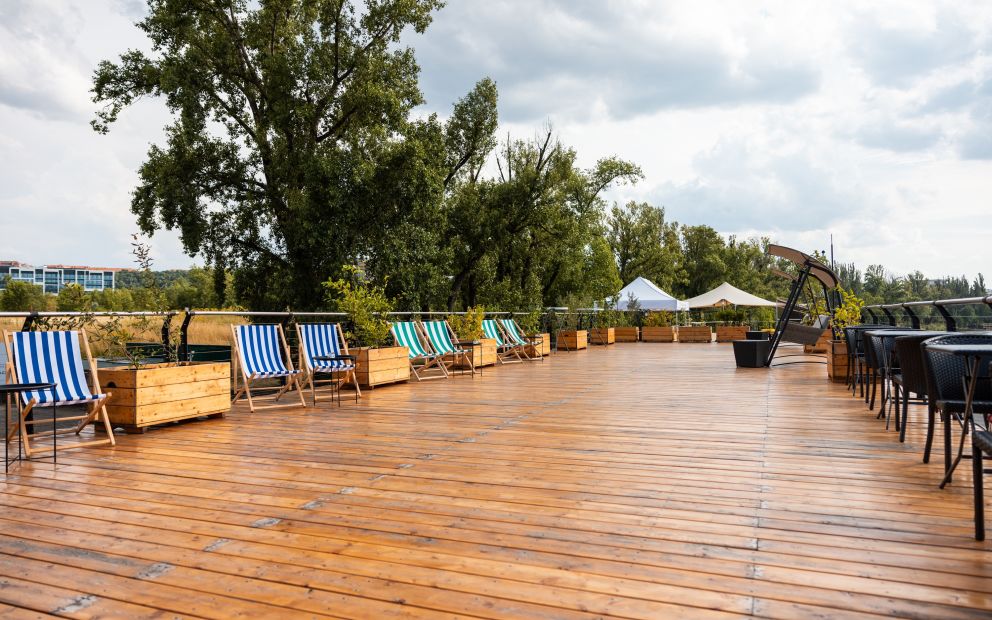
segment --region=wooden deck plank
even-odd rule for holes
[[[817,366],[735,370],[728,345],[668,346],[639,343],[557,355],[543,363],[490,368],[482,377],[377,388],[359,402],[250,414],[240,408],[224,419],[173,425],[139,436],[121,437],[117,447],[63,452],[56,468],[39,462],[19,465],[0,487],[0,580],[0,618],[5,613],[52,613],[66,597],[94,595],[91,605],[139,604],[134,615],[161,614],[370,617],[443,617],[450,615],[501,618],[812,616],[958,618],[992,615],[992,579],[987,544],[971,540],[970,477],[964,470],[948,490],[936,490],[942,458],[921,464],[924,411],[914,408],[906,445]]]

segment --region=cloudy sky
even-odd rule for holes
[[[618,155],[641,164],[647,179],[610,196],[619,201],[634,199],[665,206],[670,218],[744,236],[763,235],[806,250],[826,249],[833,232],[838,260],[883,264],[897,274],[919,269],[930,275],[991,273],[992,245],[992,2],[936,2],[734,2],[631,0],[450,0],[426,34],[407,39],[417,49],[428,110],[443,114],[481,77],[490,76],[499,83],[502,132],[526,138],[550,122],[564,143],[576,148],[585,166],[606,155]],[[98,61],[146,44],[132,24],[143,12],[140,0],[3,0],[0,9],[0,183],[0,230],[4,231],[0,260],[129,265],[128,235],[136,229],[127,203],[148,144],[159,140],[167,117],[160,103],[147,100],[126,113],[108,137],[90,131],[89,76]],[[190,265],[174,235],[161,234],[152,239],[160,268]]]

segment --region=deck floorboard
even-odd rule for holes
[[[794,365],[767,370],[734,368],[730,346],[637,343],[559,354],[543,362],[486,369],[484,375],[367,390],[362,401],[250,413],[240,406],[225,418],[169,425],[138,436],[120,436],[116,447],[61,452],[57,468],[43,461],[16,465],[0,486],[0,618],[91,617],[583,618],[875,617],[952,618],[992,617],[992,577],[987,544],[972,540],[970,473],[965,466],[948,489],[937,490],[943,459],[938,444],[931,464],[921,463],[925,410],[912,406],[906,444],[839,385],[828,383],[822,365]]]

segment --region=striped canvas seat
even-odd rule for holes
[[[523,345],[529,344],[528,342],[519,331],[516,322],[512,319],[502,319],[500,320],[512,344]]]
[[[456,353],[464,353],[465,351],[455,346],[451,339],[449,329],[446,321],[428,321],[422,323],[425,331],[430,342],[436,353],[440,355],[448,355]]]
[[[282,349],[276,324],[235,325],[235,331],[238,345],[238,355],[246,376],[260,378],[298,375],[301,371],[288,369],[282,357]]]
[[[426,351],[421,342],[414,322],[396,322],[391,325],[391,331],[397,346],[407,347],[410,359],[420,359],[437,357],[434,353]]]
[[[483,322],[483,330],[486,338],[492,339],[497,342],[497,346],[502,347],[506,346],[506,343],[500,331],[495,319],[485,319]]]
[[[54,395],[52,390],[27,391],[21,394],[25,404],[35,401],[35,406],[67,405],[72,404],[91,403],[105,399],[105,394],[92,394],[82,367],[82,357],[79,344],[79,331],[53,331],[48,332],[16,332],[12,334],[13,362],[16,368],[18,381],[22,383],[55,383]]]
[[[523,353],[526,342],[520,343],[509,341],[501,332],[499,323],[494,319],[485,319],[483,322],[483,330],[486,338],[492,339],[497,342],[497,355],[501,363],[516,363],[525,360]]]
[[[341,372],[355,369],[355,365],[349,360],[316,360],[317,357],[337,357],[345,354],[338,336],[338,325],[334,323],[316,323],[312,324],[299,324],[300,344],[307,369],[313,372]]]

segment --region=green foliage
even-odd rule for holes
[[[674,316],[672,312],[668,311],[649,311],[643,319],[643,326],[650,327],[667,327],[671,326],[674,320]]]
[[[40,286],[28,282],[13,280],[8,277],[5,282],[5,288],[0,293],[0,310],[13,312],[36,311],[45,311],[52,307],[50,296],[46,295]]]
[[[474,306],[467,309],[464,314],[457,315],[455,314],[449,315],[447,320],[457,336],[459,340],[468,341],[474,341],[482,338],[484,334],[482,326],[485,315],[485,309],[481,306]]]
[[[530,335],[540,333],[541,329],[541,320],[543,313],[541,309],[536,308],[527,313],[514,317],[518,324],[525,334]]]
[[[680,243],[677,223],[665,223],[665,209],[645,203],[628,202],[624,207],[614,205],[607,220],[608,229],[607,238],[616,260],[621,281],[626,284],[638,277],[644,277],[654,282],[664,290],[670,290],[684,280]]]
[[[135,303],[133,295],[131,291],[127,289],[106,289],[89,293],[95,310],[109,311],[114,312],[129,312],[135,310]]]
[[[841,295],[841,304],[835,310],[832,319],[832,325],[834,332],[836,338],[842,338],[844,327],[860,324],[865,302],[851,291],[838,286],[836,290]]]
[[[60,311],[79,312],[87,311],[92,309],[94,304],[90,294],[88,294],[82,286],[78,284],[68,284],[61,289],[56,297],[56,310]]]
[[[392,303],[386,295],[383,287],[372,285],[353,268],[346,270],[351,277],[347,279],[328,280],[323,284],[327,301],[337,311],[347,313],[353,332],[346,334],[347,338],[359,345],[377,348],[387,344],[390,332],[390,323],[386,315],[394,309]]]

